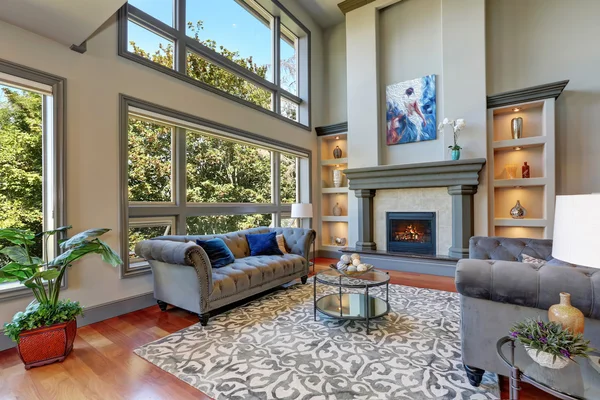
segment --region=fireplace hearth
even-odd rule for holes
[[[436,254],[436,212],[386,212],[387,242],[387,251],[434,255]]]

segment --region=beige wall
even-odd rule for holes
[[[494,94],[515,89],[567,79],[571,80],[556,103],[557,170],[557,194],[572,194],[600,192],[600,99],[600,48],[596,42],[600,35],[600,0],[487,0],[486,7],[487,43],[487,93]]]
[[[106,239],[115,249],[119,249],[119,236],[126,233],[119,231],[119,148],[118,129],[119,93],[125,94],[201,117],[310,149],[316,154],[316,139],[314,134],[151,69],[117,56],[117,30],[116,17],[111,17],[87,44],[88,50],[85,54],[79,54],[58,43],[0,21],[0,58],[67,78],[66,136],[67,190],[67,220],[74,232],[93,227],[105,227],[114,229]],[[120,280],[118,271],[92,256],[69,270],[69,286],[63,295],[87,306],[95,306],[151,292],[152,288],[151,275]],[[323,93],[322,32],[294,1],[285,0],[283,4],[310,29],[312,34],[312,95],[313,125],[322,125]],[[0,303],[0,326],[30,302],[29,297]],[[314,179],[313,193],[316,193],[318,183]]]
[[[346,62],[346,28],[345,22],[332,27],[324,31],[323,35],[324,65],[324,80],[325,84],[324,97],[324,124],[333,124],[347,121],[347,85]]]
[[[438,110],[437,119],[444,118],[440,108],[440,90],[443,86],[442,63],[441,12],[442,0],[405,0],[381,10],[379,22],[379,60],[381,79],[380,101],[382,105],[381,126],[385,126],[386,86],[431,74],[436,74]],[[382,164],[401,164],[431,161],[439,161],[444,159],[444,141],[438,140],[389,146],[382,140],[381,144]]]

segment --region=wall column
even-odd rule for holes
[[[373,228],[374,224],[373,215],[373,199],[376,193],[376,190],[364,189],[355,190],[355,194],[358,199],[358,240],[356,243],[356,250],[360,251],[363,250],[376,250],[376,244],[374,240]]]
[[[474,234],[474,195],[477,191],[477,186],[467,185],[448,186],[448,192],[452,198],[452,246],[449,251],[449,256],[459,258],[468,258],[469,254],[469,240]]]

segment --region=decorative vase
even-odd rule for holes
[[[522,138],[523,128],[523,118],[519,117],[511,119],[511,128],[512,138],[514,139],[518,139]]]
[[[333,170],[333,183],[335,188],[337,188],[341,187],[342,181],[342,171],[340,170]]]
[[[510,214],[513,219],[522,219],[526,217],[527,212],[525,208],[521,206],[520,201],[521,200],[517,200],[517,202],[515,206],[510,210]]]
[[[560,323],[565,330],[569,330],[574,334],[584,334],[584,314],[579,310],[571,305],[571,294],[564,292],[560,292],[560,303],[550,307],[548,311],[548,317],[550,321]]]
[[[547,352],[539,351],[528,346],[524,346],[528,355],[537,363],[541,366],[553,369],[560,369],[566,367],[569,363],[570,359],[559,356],[555,356]]]
[[[75,319],[68,322],[62,323],[21,332],[19,336],[19,341],[17,347],[18,353],[22,361],[25,365],[25,369],[44,365],[56,362],[62,362],[68,355],[72,349],[77,330],[77,322]]]
[[[342,157],[342,150],[338,147],[340,146],[336,146],[334,150],[333,151],[333,155],[335,159],[343,158]]]
[[[454,150],[454,148],[451,152],[451,159],[455,161],[459,160],[461,154],[460,149]]]
[[[333,208],[333,215],[336,216],[341,216],[342,214],[342,210],[338,203],[336,202],[335,206]]]
[[[517,170],[518,166],[515,164],[506,164],[505,167],[508,177],[508,179],[516,179],[517,177]]]

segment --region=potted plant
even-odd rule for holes
[[[40,241],[47,245],[49,237],[63,234],[72,227],[66,226],[57,229],[34,234],[28,231],[15,229],[0,229],[0,241],[9,242],[12,246],[3,247],[0,252],[10,260],[0,268],[0,283],[17,281],[31,290],[35,298],[24,311],[16,313],[11,322],[5,324],[5,334],[17,343],[17,349],[26,369],[64,360],[72,349],[77,329],[76,317],[83,314],[83,308],[79,303],[66,299],[60,299],[61,284],[66,271],[73,263],[89,254],[98,253],[103,260],[114,267],[122,263],[121,259],[106,243],[98,238],[110,229],[91,229],[75,235],[69,239],[59,241],[62,253],[52,260],[43,259],[32,254],[32,249]]]
[[[453,146],[448,146],[452,153],[451,154],[452,160],[460,160],[460,151],[462,147],[458,145],[457,141],[459,136],[460,131],[467,125],[464,119],[449,120],[448,118],[444,118],[443,122],[439,124],[438,129],[441,134],[444,129],[444,127],[448,125],[452,127],[453,131]]]
[[[563,329],[562,325],[556,322],[543,322],[539,320],[528,319],[523,322],[518,323],[514,325],[510,332],[511,337],[523,344],[528,354],[534,361],[542,366],[554,369],[564,368],[572,360],[576,357],[588,358],[588,353],[595,350],[589,347],[590,341],[584,339],[582,334],[573,334],[569,329]]]

